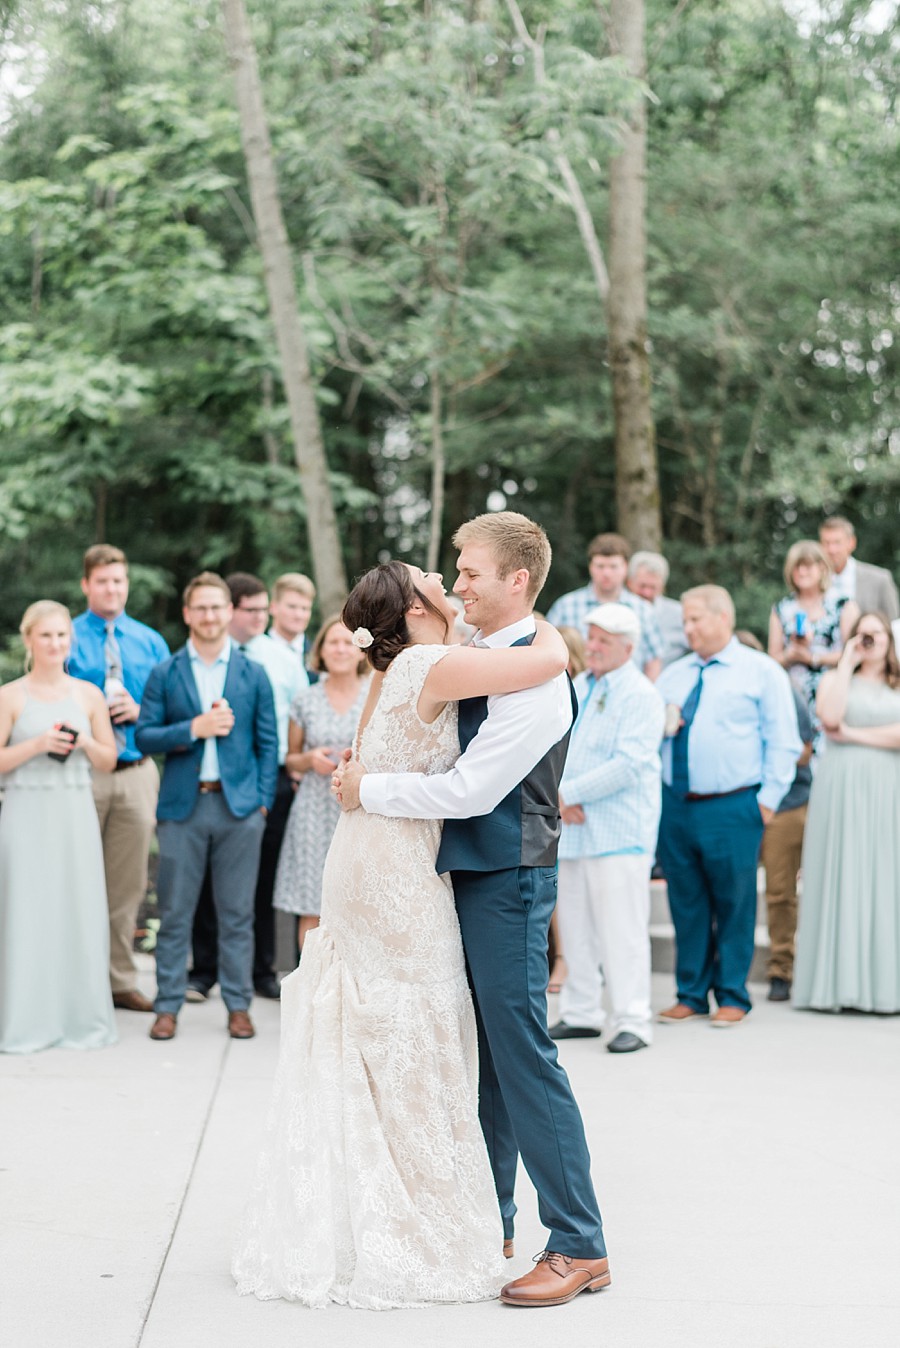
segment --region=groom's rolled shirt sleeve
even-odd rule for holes
[[[396,817],[416,818],[461,819],[490,813],[568,731],[572,721],[572,704],[565,674],[540,687],[488,698],[488,715],[464,753],[447,773],[432,775],[410,773],[394,774],[367,773],[360,781],[360,802],[367,812]]]

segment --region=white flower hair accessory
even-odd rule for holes
[[[353,644],[360,649],[367,649],[373,644],[374,638],[371,632],[366,627],[359,627],[353,632],[352,637]]]

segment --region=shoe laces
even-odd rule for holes
[[[545,1261],[557,1276],[564,1278],[568,1275],[574,1262],[571,1257],[555,1252],[545,1250],[532,1258],[535,1265]]]

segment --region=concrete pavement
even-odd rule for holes
[[[658,1028],[653,1049],[624,1057],[609,1056],[598,1041],[568,1041],[560,1047],[585,1117],[609,1246],[614,1286],[559,1308],[529,1311],[493,1304],[381,1313],[332,1308],[324,1312],[236,1297],[228,1272],[230,1243],[257,1149],[277,1051],[278,1005],[257,1001],[252,1009],[260,1034],[246,1044],[228,1040],[221,1001],[184,1007],[174,1042],[149,1041],[150,1017],[118,1011],[120,1044],[91,1053],[52,1051],[26,1057],[0,1056],[0,1345],[4,1348],[290,1348],[306,1343],[334,1348],[491,1343],[492,1348],[545,1348],[553,1342],[619,1348],[892,1348],[900,1341],[900,1146],[900,1017],[820,1016],[766,1003],[760,986],[751,1018],[734,1031],[714,1031],[704,1024]],[[532,1189],[522,1175],[517,1250],[510,1276],[521,1274],[544,1243]],[[654,975],[655,1006],[671,1002],[671,979]]]

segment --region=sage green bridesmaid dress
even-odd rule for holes
[[[809,805],[802,860],[802,890],[793,991],[794,1007],[833,1011],[844,1009],[888,1013],[900,1012],[900,751],[829,742],[815,773]],[[900,691],[856,676],[851,683],[845,719],[849,726],[865,727],[900,723]]]
[[[0,1051],[26,1053],[52,1047],[98,1048],[117,1040],[108,971],[108,914],[99,826],[91,788],[90,765],[84,753],[76,749],[63,764],[42,753],[6,775],[0,822]],[[28,698],[8,742],[13,745],[39,734],[60,721],[87,733],[89,721],[74,697],[48,703]]]

